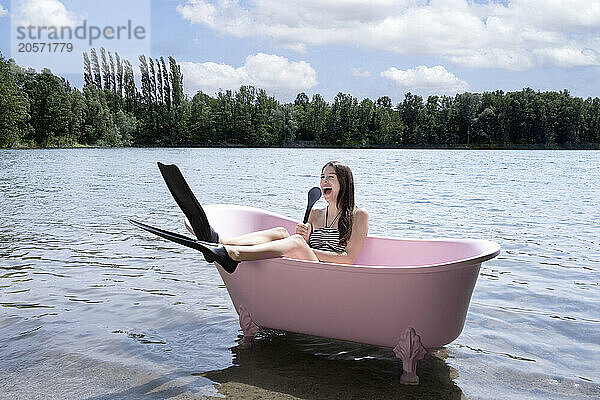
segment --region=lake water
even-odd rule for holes
[[[287,149],[78,149],[21,151],[0,150],[0,398],[198,398],[205,396],[240,398],[386,398],[394,397],[437,398],[600,398],[600,151],[484,151]],[[237,347],[241,332],[229,296],[214,266],[206,264],[199,253],[157,238],[128,224],[129,217],[185,234],[181,214],[160,176],[155,161],[178,164],[202,204],[229,203],[255,206],[300,219],[304,212],[307,190],[317,184],[321,166],[330,159],[342,160],[353,168],[359,205],[370,212],[370,234],[418,238],[483,238],[498,242],[503,247],[500,256],[482,265],[462,334],[443,349],[432,352],[418,365],[422,383],[418,388],[399,385],[400,363],[388,349],[277,331],[263,331],[256,349],[242,350]]]

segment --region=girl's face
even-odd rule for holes
[[[340,189],[340,184],[337,177],[334,166],[327,166],[323,171],[321,175],[320,186],[324,199],[328,202],[336,202]]]

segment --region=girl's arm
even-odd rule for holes
[[[309,238],[312,233],[314,225],[314,221],[318,218],[321,213],[320,210],[312,209],[309,214],[309,218],[306,225],[299,223],[296,228],[296,233],[301,235],[305,239],[306,243],[309,243]]]
[[[357,209],[353,219],[352,233],[344,252],[338,253],[327,251],[312,249],[315,254],[320,261],[325,262],[345,264],[352,264],[362,249],[368,232],[368,213],[363,209]]]

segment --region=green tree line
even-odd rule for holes
[[[350,94],[338,93],[330,104],[319,93],[310,98],[304,93],[298,94],[294,102],[281,103],[258,87],[242,86],[236,91],[221,91],[212,96],[199,91],[191,98],[185,95],[181,70],[174,58],[139,56],[140,86],[136,84],[132,63],[102,48],[83,54],[83,89],[74,88],[64,79],[45,69],[40,72],[20,67],[0,54],[0,147],[97,146],[286,146],[300,143],[319,146],[376,147],[462,147],[485,148],[535,147],[554,148],[600,148],[600,99],[572,97],[568,91],[537,92],[529,88],[512,92],[463,93],[452,96],[430,96],[426,98],[407,92],[400,103],[394,105],[390,97],[359,100]]]

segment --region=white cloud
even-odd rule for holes
[[[359,68],[352,68],[351,71],[352,76],[365,78],[371,76],[371,73],[368,71],[363,70]]]
[[[431,93],[443,93],[454,94],[468,90],[468,84],[449,72],[442,66],[426,67],[428,66],[418,66],[413,69],[402,70],[392,67],[385,71],[381,72],[380,76],[391,80],[399,87],[410,90],[422,90]]]
[[[2,17],[8,14],[8,12],[0,3],[0,17]]]
[[[528,25],[543,27],[552,30],[587,28],[597,28],[600,24],[600,5],[598,1],[594,0],[512,0],[509,8],[512,12],[508,11],[511,18],[517,18],[524,22],[529,21]]]
[[[236,90],[242,85],[251,85],[276,94],[291,95],[311,88],[317,85],[317,73],[306,61],[290,61],[286,58],[281,56],[259,53],[247,57],[243,66],[236,68],[226,64],[219,64],[212,62],[197,63],[189,62],[180,62],[184,78],[184,86],[192,93],[202,90],[207,93],[211,94],[219,90],[225,90],[229,89]]]
[[[564,48],[551,48],[539,49],[535,51],[536,55],[542,60],[554,65],[565,68],[580,66],[599,65],[599,57],[596,51],[589,49],[581,49],[574,47],[566,47]]]
[[[509,49],[493,48],[490,49],[458,51],[451,55],[446,56],[448,59],[456,64],[471,68],[492,68],[496,67],[511,70],[525,70],[534,66],[534,57],[529,52]]]
[[[481,4],[468,0],[375,0],[371,1],[353,0],[257,0],[242,3],[238,0],[179,0],[186,2],[176,7],[181,16],[192,24],[201,24],[222,33],[240,37],[258,36],[272,38],[279,46],[306,52],[307,46],[347,44],[369,49],[378,49],[409,55],[442,57],[457,64],[473,67],[496,67],[513,70],[525,70],[541,62],[564,67],[575,65],[599,65],[600,59],[589,56],[589,51],[600,52],[600,0],[513,0],[509,2],[494,0]],[[574,62],[565,61],[565,48],[571,49],[578,61]]]
[[[23,25],[52,26],[75,26],[76,22],[79,17],[74,13],[70,11],[58,0],[23,0],[20,4],[17,9],[15,17],[18,24]]]

